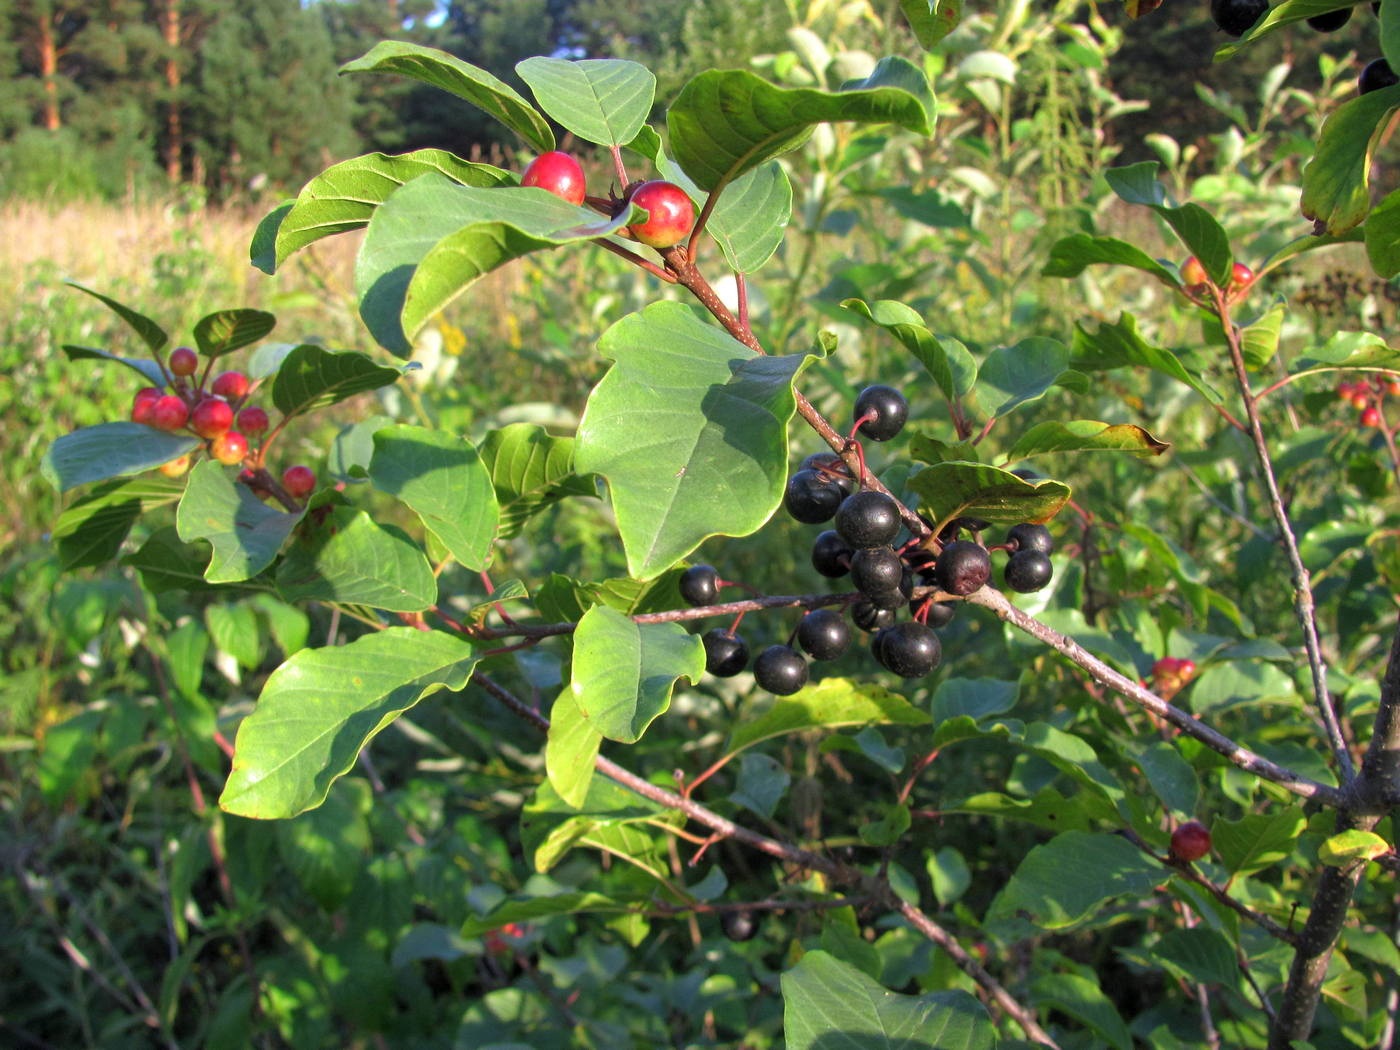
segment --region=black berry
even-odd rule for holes
[[[936,602],[929,602],[927,612],[923,621],[931,628],[940,628],[947,625],[953,619],[955,612],[955,607],[952,603]]]
[[[866,549],[890,544],[898,534],[901,522],[897,504],[892,497],[874,490],[863,490],[846,498],[835,513],[836,532],[854,549]]]
[[[826,479],[817,471],[808,469],[798,471],[791,476],[785,489],[784,504],[790,515],[798,521],[807,524],[821,523],[830,520],[846,497],[845,489],[838,482]]]
[[[949,522],[939,534],[939,541],[944,544],[957,539],[961,532],[978,532],[989,528],[991,523],[983,519],[972,517],[959,517]]]
[[[851,608],[851,616],[854,623],[867,633],[894,623],[895,615],[893,608],[880,608],[865,599],[855,603]]]
[[[908,402],[900,392],[888,386],[873,385],[864,389],[857,398],[854,409],[855,420],[861,420],[868,416],[874,416],[860,424],[857,432],[875,441],[886,441],[897,435],[904,425],[908,414]]]
[[[850,560],[854,552],[835,530],[825,530],[818,535],[812,549],[811,560],[816,571],[824,577],[835,579],[845,575],[849,572]]]
[[[915,621],[905,621],[881,629],[872,640],[871,652],[883,667],[905,678],[918,678],[927,675],[938,665],[941,657],[941,643],[933,630]]]
[[[1048,555],[1038,550],[1021,550],[1011,556],[1004,570],[1004,579],[1008,587],[1020,593],[1029,593],[1040,590],[1049,583],[1053,573],[1052,565]]]
[[[1006,543],[1012,551],[1037,551],[1047,555],[1053,552],[1054,542],[1047,528],[1040,524],[1023,523],[1014,526],[1007,532]]]
[[[762,688],[776,695],[783,696],[797,692],[808,680],[808,668],[806,662],[797,651],[786,645],[772,645],[759,654],[754,663],[754,673],[757,684]]]
[[[1358,79],[1358,92],[1363,95],[1378,90],[1396,85],[1400,80],[1384,58],[1378,58],[1367,65],[1363,70]]]
[[[807,613],[800,622],[797,634],[799,644],[814,660],[835,660],[847,649],[851,640],[851,631],[849,625],[840,613],[830,609],[818,609]]]
[[[851,558],[851,575],[854,586],[866,596],[898,589],[905,571],[904,565],[897,553],[889,545],[856,551]]]
[[[935,579],[938,586],[948,593],[961,596],[969,595],[984,585],[990,577],[991,569],[990,557],[984,548],[972,541],[956,541],[945,546],[935,565]]]
[[[691,606],[702,606],[714,604],[718,594],[718,575],[716,569],[711,566],[702,564],[688,568],[681,576],[679,582],[679,590],[683,599]]]
[[[1326,33],[1332,32],[1344,26],[1351,18],[1352,10],[1349,6],[1341,9],[1310,17],[1306,20],[1308,25],[1315,30]]]
[[[758,933],[758,923],[754,913],[748,910],[737,910],[726,913],[722,920],[722,928],[725,935],[731,942],[744,942],[753,938]]]
[[[706,669],[709,673],[719,677],[731,677],[743,671],[748,664],[749,652],[747,645],[741,636],[731,634],[722,628],[715,628],[701,636],[706,656]]]
[[[1251,28],[1268,9],[1268,0],[1211,0],[1210,11],[1212,20],[1223,32],[1238,38]]]
[[[854,481],[848,468],[837,454],[827,451],[810,454],[802,462],[798,470],[815,470],[827,480],[839,485],[848,495],[854,488]]]

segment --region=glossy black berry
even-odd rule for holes
[[[991,573],[990,557],[984,548],[972,541],[956,541],[945,546],[935,565],[935,582],[943,590],[953,595],[966,596],[977,590],[987,582]]]
[[[1351,6],[1310,17],[1306,20],[1308,25],[1316,31],[1327,33],[1335,31],[1345,25],[1350,19],[1352,12]]]
[[[718,677],[731,677],[743,671],[748,664],[749,652],[747,645],[741,636],[729,634],[724,628],[715,628],[701,636],[706,656],[706,669],[709,673]]]
[[[811,560],[816,571],[824,577],[835,579],[845,575],[849,572],[850,560],[854,552],[835,530],[825,530],[818,535],[812,549]]]
[[[930,602],[923,621],[931,628],[940,628],[945,626],[953,620],[956,609],[953,603],[937,602]]]
[[[688,568],[682,574],[679,581],[679,590],[683,599],[691,606],[702,606],[714,604],[718,595],[718,573],[714,567],[702,564]]]
[[[1043,524],[1022,523],[1014,526],[1008,531],[1005,542],[1012,551],[1037,551],[1047,555],[1053,552],[1054,543],[1049,531]]]
[[[864,490],[847,497],[836,512],[835,519],[836,530],[849,546],[858,550],[888,545],[894,540],[900,529],[901,521],[896,501],[886,494],[872,490]]]
[[[1358,90],[1362,95],[1398,84],[1400,80],[1384,58],[1378,58],[1367,65],[1363,70],[1358,79]]]
[[[860,420],[867,416],[874,416],[859,425],[858,431],[861,435],[876,441],[886,441],[897,435],[905,424],[908,414],[908,403],[902,393],[887,385],[873,385],[864,389],[857,398],[854,408],[854,419]]]
[[[1022,550],[1012,555],[1004,570],[1004,579],[1008,587],[1020,593],[1029,593],[1040,590],[1050,582],[1054,571],[1049,556],[1043,552],[1032,550]]]
[[[846,492],[840,484],[825,478],[816,470],[799,470],[791,476],[785,489],[784,504],[790,515],[799,522],[810,524],[821,523],[830,520],[846,497]]]
[[[962,532],[980,532],[990,527],[990,521],[974,517],[959,517],[948,523],[939,534],[939,543],[947,543],[957,539]]]
[[[863,599],[851,606],[851,619],[858,627],[867,632],[875,631],[893,623],[895,618],[895,611],[890,608],[881,608]]]
[[[941,658],[941,643],[933,630],[915,621],[904,621],[881,629],[872,640],[871,651],[880,665],[904,678],[917,678],[925,676],[937,666]]]
[[[786,645],[772,645],[759,654],[755,660],[753,668],[756,682],[762,688],[776,695],[783,696],[795,693],[806,684],[808,677],[808,668],[805,660],[797,651]]]
[[[905,569],[904,565],[898,554],[889,545],[867,549],[857,550],[851,558],[851,577],[854,585],[864,596],[898,589]]]
[[[1268,9],[1268,0],[1211,0],[1210,11],[1212,20],[1223,32],[1238,38],[1251,28]]]
[[[744,942],[750,940],[757,934],[759,926],[756,916],[749,910],[728,911],[724,916],[721,923],[724,934],[731,942]]]
[[[884,610],[897,610],[907,602],[907,596],[897,589],[892,589],[885,591],[876,591],[864,595],[864,600],[877,609]]]
[[[840,485],[847,494],[854,491],[854,482],[849,469],[837,454],[829,451],[814,453],[806,457],[800,465],[799,470],[815,470],[830,482]]]
[[[840,656],[849,646],[851,639],[851,628],[841,614],[831,609],[818,609],[807,613],[799,623],[797,638],[804,651],[817,660],[832,660]]]

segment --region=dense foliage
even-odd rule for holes
[[[252,264],[278,280],[359,229],[353,275],[360,334],[330,343],[251,306],[192,312],[82,284],[69,292],[110,310],[122,330],[72,336],[23,375],[51,400],[63,376],[103,376],[74,430],[37,412],[30,467],[68,497],[46,550],[14,559],[5,570],[10,853],[0,883],[12,944],[0,981],[0,1031],[30,1045],[530,1047],[1388,1047],[1396,1041],[1395,807],[1400,804],[1400,513],[1399,352],[1370,330],[1400,263],[1394,198],[1372,193],[1372,142],[1400,105],[1400,87],[1304,95],[1279,68],[1208,167],[1178,141],[1154,138],[1158,162],[1118,163],[1104,129],[1133,110],[1101,76],[1121,37],[1096,16],[1007,4],[996,19],[909,0],[899,6],[926,55],[878,59],[859,44],[906,30],[868,13],[876,31],[812,17],[760,68],[699,72],[669,86],[637,61],[532,56],[514,68],[528,98],[480,66],[419,42],[380,42],[341,70],[377,84],[395,74],[464,99],[545,160],[513,169],[431,148],[338,161],[265,217],[251,239]],[[1240,35],[1244,46],[1296,30],[1325,0],[1292,0]],[[1367,265],[1378,292],[1324,297],[1319,265]],[[1274,132],[1271,121],[1306,100],[1313,124]],[[1379,47],[1399,51],[1400,27],[1382,8]],[[568,132],[582,167],[554,154]]]

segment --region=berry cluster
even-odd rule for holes
[[[208,370],[199,379],[194,378],[199,366],[199,357],[191,347],[181,346],[170,353],[165,370],[170,377],[169,387],[144,387],[136,393],[131,410],[131,420],[167,432],[187,430],[205,440],[205,450],[210,457],[226,465],[241,465],[250,459],[249,439],[258,440],[268,431],[270,422],[265,409],[246,403],[254,386],[241,371],[222,371],[206,385]],[[307,466],[295,465],[283,472],[282,486],[294,499],[303,499],[315,489],[315,475]],[[192,467],[191,455],[183,455],[162,465],[159,470],[168,477],[180,477]],[[264,498],[271,494],[264,489],[252,486]],[[244,470],[244,480],[252,479],[252,471]]]
[[[1195,302],[1203,303],[1207,302],[1210,282],[1208,275],[1202,263],[1194,256],[1189,256],[1179,269],[1184,286],[1185,294]],[[1243,297],[1256,279],[1252,270],[1243,263],[1234,262],[1229,284],[1223,289],[1224,299],[1227,304],[1235,302]]]
[[[1197,670],[1195,662],[1188,658],[1163,657],[1155,661],[1151,672],[1152,686],[1163,698],[1170,701],[1178,693],[1194,678]]]
[[[1340,399],[1351,404],[1359,413],[1358,422],[1365,427],[1378,427],[1383,423],[1380,407],[1385,395],[1400,396],[1400,379],[1365,378],[1355,381],[1342,381],[1337,388],[1337,394]]]
[[[694,225],[696,217],[693,202],[679,186],[665,180],[651,180],[630,185],[621,199],[596,202],[610,215],[632,202],[649,212],[648,219],[625,227],[627,235],[643,244],[659,249],[669,248],[684,240]],[[585,175],[578,161],[567,152],[551,151],[535,158],[527,167],[521,178],[521,186],[541,188],[575,205],[595,204],[587,198]]]
[[[1210,9],[1211,19],[1220,30],[1234,37],[1240,37],[1254,27],[1270,8],[1269,0],[1211,0]],[[1384,58],[1376,58],[1364,68],[1358,79],[1358,92],[1364,94],[1400,83],[1399,79]],[[1318,32],[1331,33],[1349,23],[1353,10],[1350,5],[1306,18],[1307,25]],[[1379,0],[1373,0],[1372,9],[1378,15],[1381,6]]]
[[[910,536],[899,544],[902,522],[899,504],[884,492],[859,486],[843,458],[829,451],[809,455],[790,477],[783,500],[789,515],[804,524],[834,523],[816,537],[810,558],[817,573],[832,580],[849,575],[857,592],[842,610],[818,609],[806,613],[794,634],[801,652],[791,644],[769,646],[752,663],[757,684],[780,696],[798,691],[809,679],[805,654],[815,661],[839,658],[851,645],[852,633],[844,612],[859,629],[873,634],[869,650],[882,667],[907,679],[928,675],[941,660],[941,642],[935,630],[952,620],[953,605],[933,600],[931,590],[964,598],[988,583],[992,572],[990,552],[976,537],[991,524],[976,518],[955,518],[935,539]],[[1013,526],[1003,544],[990,549],[1010,552],[1003,576],[1008,588],[1023,593],[1040,590],[1051,580],[1053,540],[1044,525],[1024,523]],[[899,391],[879,385],[866,388],[857,398],[850,440],[864,481],[864,460],[856,434],[881,442],[898,435],[908,416],[908,403]],[[703,635],[708,672],[723,677],[735,675],[748,665],[749,647],[732,628],[712,630]],[[681,578],[681,597],[694,606],[711,604],[723,583],[710,565],[690,567]],[[912,618],[898,622],[897,611],[907,606]]]

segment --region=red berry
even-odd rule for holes
[[[224,398],[230,401],[239,401],[247,395],[249,387],[249,379],[243,374],[236,371],[227,371],[219,374],[214,380],[211,389],[213,394]]]
[[[1350,400],[1353,406],[1359,410],[1363,410],[1368,407],[1370,399],[1365,392],[1359,391],[1351,396]]]
[[[185,402],[175,395],[162,395],[151,407],[150,425],[165,431],[175,431],[184,426],[188,420],[189,412]]]
[[[311,493],[315,488],[316,481],[314,473],[311,469],[303,465],[295,465],[286,469],[282,476],[282,484],[286,491],[295,498],[303,498]]]
[[[1253,283],[1255,276],[1252,270],[1247,266],[1236,261],[1232,266],[1231,283],[1231,289],[1242,289]]]
[[[586,193],[585,177],[580,165],[570,154],[560,151],[551,151],[536,157],[525,170],[521,180],[521,186],[541,188],[575,205],[583,204]]]
[[[195,406],[190,421],[191,428],[200,436],[207,439],[213,439],[229,431],[233,424],[233,411],[228,402],[218,397],[206,397]]]
[[[171,478],[177,478],[183,475],[189,470],[191,463],[191,457],[187,454],[161,465],[158,469],[165,476]]]
[[[152,411],[157,401],[164,395],[160,388],[148,387],[139,391],[134,397],[131,414],[132,421],[149,425],[152,421]]]
[[[1386,392],[1393,396],[1400,396],[1400,380],[1389,380],[1386,385]]]
[[[226,465],[234,465],[240,463],[248,455],[248,441],[239,431],[229,430],[214,438],[210,450],[212,456],[218,461]]]
[[[1377,408],[1373,407],[1368,407],[1362,413],[1360,417],[1360,422],[1362,426],[1369,427],[1378,427],[1381,422],[1381,417]]]
[[[1196,666],[1192,660],[1188,659],[1181,659],[1178,664],[1178,674],[1181,678],[1186,679],[1193,678],[1196,672]]]
[[[172,352],[169,359],[169,369],[175,376],[189,376],[194,374],[198,366],[198,356],[192,348],[181,346]]]
[[[1180,269],[1182,279],[1185,285],[1192,287],[1207,283],[1208,277],[1204,267],[1195,256],[1190,256],[1182,265]]]
[[[628,231],[639,241],[654,248],[667,248],[679,243],[688,235],[695,221],[694,206],[687,194],[675,184],[661,180],[653,180],[642,184],[632,193],[631,202],[648,211],[650,218],[628,227]]]
[[[255,406],[250,406],[242,409],[237,416],[237,425],[240,430],[249,436],[258,437],[268,429],[269,421],[267,414],[262,408]]]
[[[1192,862],[1201,859],[1211,851],[1211,833],[1202,823],[1193,820],[1185,823],[1176,828],[1171,837],[1169,851],[1169,856],[1177,861]]]

